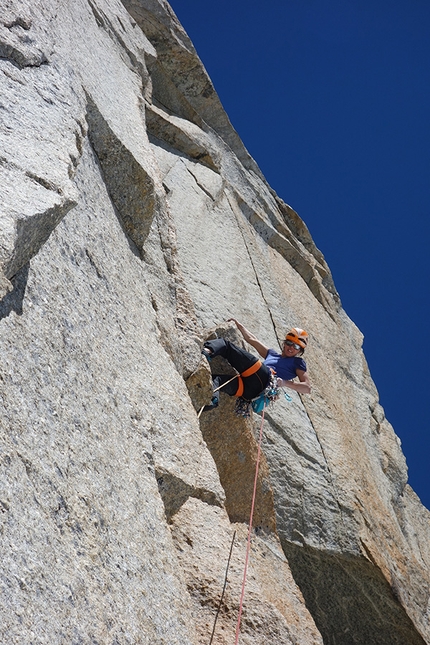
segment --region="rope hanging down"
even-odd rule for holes
[[[258,447],[255,473],[253,491],[248,532],[247,545],[242,585],[238,617],[236,628],[235,641],[234,645],[238,645],[242,612],[249,558],[253,519],[259,468],[261,454],[262,434],[264,421],[265,409],[268,402],[264,399],[260,425]],[[220,603],[222,602],[222,598],[224,593],[227,580],[227,575],[234,539],[233,535],[233,539],[228,562],[227,567],[226,577]],[[210,642],[211,645],[214,636],[216,623],[218,617],[220,606],[219,607],[216,616]],[[234,375],[231,379],[214,390],[216,392],[240,375]],[[292,401],[291,397],[284,390],[284,394],[287,401]],[[204,405],[198,413],[198,419],[204,409]]]
[[[226,385],[235,379],[238,378],[239,374],[236,374],[230,379],[218,387],[213,390],[213,394],[214,393],[218,391],[224,387]],[[205,406],[202,406],[197,416],[197,418],[200,418],[201,415]]]
[[[259,434],[259,438],[255,473],[254,484],[248,532],[247,546],[243,578],[239,609],[238,619],[236,628],[235,643],[234,645],[238,645],[240,627],[245,589],[247,573],[249,558],[252,527],[255,502],[259,467],[261,451],[262,435],[265,408],[263,408]]]

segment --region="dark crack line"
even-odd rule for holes
[[[242,226],[235,208],[231,201],[230,194],[228,190],[226,190],[226,195],[229,202],[231,208],[236,218],[241,235],[250,260],[261,295],[264,301],[271,320],[275,335],[278,340],[278,344],[280,345],[276,329],[276,325],[269,305],[266,298],[254,263],[252,257]]]
[[[254,263],[250,251],[243,229],[235,208],[231,200],[229,192],[226,189],[226,195],[233,212],[235,215],[250,261],[253,268],[258,285],[263,299],[265,303],[271,319],[276,338],[278,338],[276,330],[276,325],[269,305],[265,297],[261,283]],[[334,492],[333,496],[339,509],[342,523],[344,522],[342,507],[338,498],[338,493],[330,466],[322,444],[319,438],[312,420],[309,415],[302,400],[302,404],[306,412],[306,415],[310,423],[321,450],[328,472],[330,475],[330,482]]]
[[[281,425],[276,422],[270,414],[266,410],[266,417],[273,429],[277,431],[291,448],[293,449],[296,454],[303,458],[310,463],[321,467],[321,462],[314,458],[304,451],[300,449],[297,443],[290,437],[285,434]],[[322,455],[328,472],[330,472],[324,452],[321,450]],[[322,445],[318,442],[320,446]]]
[[[203,192],[209,197],[212,202],[216,202],[214,198],[209,192],[198,180],[192,171],[188,168],[186,164],[184,164],[188,172],[193,178],[197,185],[201,190]]]
[[[317,441],[319,445],[327,467],[328,472],[330,476],[330,483],[332,487],[334,492],[333,497],[338,507],[342,523],[344,523],[344,520],[342,507],[339,501],[339,496],[337,488],[335,483],[334,478],[329,462],[325,453],[323,445],[320,440],[312,420],[309,415],[305,407],[306,413],[312,428]]]

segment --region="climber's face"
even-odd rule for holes
[[[287,357],[293,357],[297,355],[298,355],[302,348],[297,344],[290,341],[284,341],[283,346],[282,356]]]

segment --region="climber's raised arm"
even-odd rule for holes
[[[227,320],[230,322],[234,322],[246,342],[248,342],[251,346],[255,348],[262,358],[266,358],[269,348],[262,343],[237,320],[235,318],[231,318]]]

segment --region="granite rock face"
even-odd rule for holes
[[[241,344],[237,330],[226,319],[235,316],[274,349],[290,325],[305,327],[312,337],[306,356],[313,385],[312,395],[277,401],[266,413],[240,643],[251,645],[416,645],[430,642],[430,515],[407,483],[407,469],[398,438],[384,415],[362,351],[362,335],[343,310],[327,265],[297,213],[274,194],[235,132],[191,43],[165,0],[78,0],[74,2],[1,0],[0,21],[0,299],[1,396],[0,493],[1,602],[0,639],[1,643],[193,645],[208,644],[219,609],[213,644],[232,643],[236,627],[261,417],[237,418],[232,399],[222,394],[219,408],[198,418],[197,410],[211,398],[210,366],[199,352],[205,339],[219,335]],[[231,559],[224,598],[219,604],[231,548]]]

